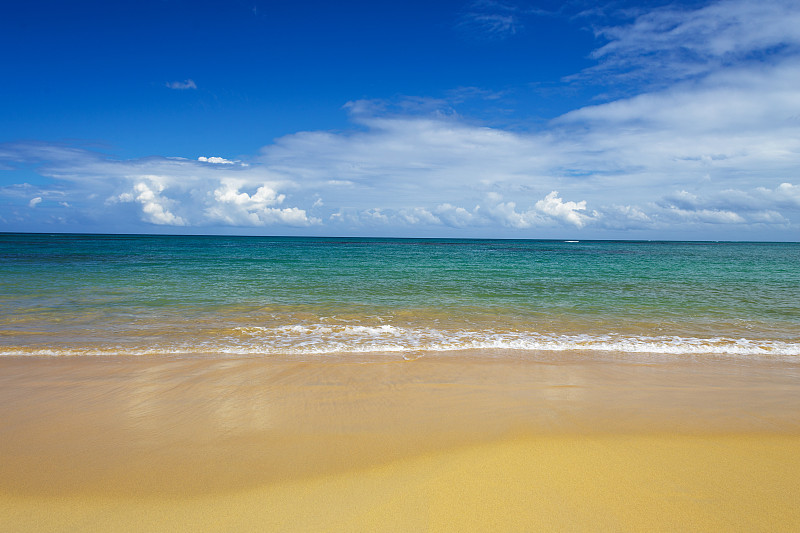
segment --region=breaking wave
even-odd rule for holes
[[[260,326],[240,326],[217,332],[214,336],[162,340],[144,345],[135,343],[54,346],[51,342],[47,348],[32,346],[8,346],[0,348],[1,355],[48,355],[181,354],[204,353],[280,355],[307,354],[360,353],[366,354],[407,352],[419,354],[449,351],[480,350],[507,350],[553,352],[568,351],[611,352],[632,354],[719,355],[765,355],[800,356],[800,343],[772,340],[718,337],[649,336],[613,333],[603,334],[560,334],[528,331],[446,330],[431,328],[410,328],[387,324],[371,326],[358,325],[297,324],[268,327]]]

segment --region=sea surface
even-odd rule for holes
[[[262,237],[0,234],[0,355],[78,356],[82,355],[251,354],[262,356],[383,356],[414,358],[449,352],[539,354],[570,350],[585,353],[754,356],[800,356],[800,243],[771,243],[305,238]]]

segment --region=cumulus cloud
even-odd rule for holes
[[[459,207],[446,203],[437,205],[434,211],[435,215],[439,221],[449,226],[457,228],[463,228],[476,225],[482,225],[483,220],[477,214],[481,206],[476,206],[473,210],[469,210],[463,207]]]
[[[341,210],[330,216],[332,220],[346,223],[355,227],[367,227],[377,223],[383,225],[426,226],[461,228],[494,226],[498,225],[515,229],[544,228],[562,225],[582,227],[593,218],[577,212],[585,209],[585,202],[565,202],[553,191],[526,209],[518,209],[516,202],[511,201],[505,202],[499,193],[491,192],[485,195],[483,205],[476,205],[472,210],[447,203],[438,205],[433,208],[419,207],[394,209],[388,208],[370,208],[362,210],[349,209]]]
[[[758,195],[765,199],[769,202],[773,202],[777,205],[783,207],[795,207],[800,208],[800,185],[796,185],[789,183],[781,183],[779,186],[772,190],[768,188],[760,187],[757,190]]]
[[[238,161],[229,160],[221,157],[215,156],[208,157],[204,156],[199,156],[197,159],[198,161],[203,162],[215,164],[220,164],[233,165],[242,162]]]
[[[42,196],[60,197],[59,208],[69,206],[85,218],[118,220],[130,212],[119,209],[127,204],[136,208],[131,214],[146,223],[163,226],[306,226],[317,223],[318,219],[308,216],[306,209],[288,203],[289,191],[294,185],[264,168],[255,169],[239,165],[211,164],[180,158],[156,157],[128,160],[111,159],[101,154],[73,147],[36,143],[19,143],[0,146],[0,156],[9,161],[41,164],[40,174],[53,178],[55,184],[46,189],[32,185],[0,189],[0,195],[8,198],[29,196],[38,193],[30,207],[40,204]]]
[[[142,181],[135,182],[131,191],[122,193],[111,199],[123,202],[138,202],[141,206],[145,221],[160,225],[186,226],[185,219],[175,215],[170,210],[170,206],[176,205],[177,201],[161,196],[161,192],[165,189],[162,177],[153,175],[149,176],[139,176]]]
[[[182,90],[197,89],[196,83],[192,79],[188,79],[184,81],[178,81],[168,82],[165,84],[168,88],[176,90]]]
[[[33,208],[37,205],[42,202],[42,198],[40,197],[33,197],[29,202],[29,207]]]
[[[307,217],[306,211],[295,207],[281,208],[272,207],[282,203],[285,199],[285,194],[279,194],[273,189],[266,185],[259,186],[252,195],[239,190],[247,185],[246,180],[239,179],[223,178],[219,187],[213,191],[213,200],[204,211],[210,221],[221,221],[227,225],[262,226],[277,224],[283,224],[291,226],[304,226],[319,223],[319,219]]]
[[[580,212],[586,210],[586,201],[575,202],[570,200],[566,202],[558,196],[558,191],[551,191],[542,199],[536,201],[534,205],[527,209],[518,210],[516,202],[512,201],[504,202],[502,196],[497,193],[488,193],[487,198],[487,204],[484,210],[494,219],[507,226],[519,229],[560,225],[573,226],[580,229],[593,218]]]
[[[574,225],[579,228],[585,225],[590,218],[579,211],[586,211],[586,201],[575,202],[571,201],[565,202],[558,196],[558,191],[552,191],[543,200],[539,200],[535,205],[536,209],[541,212],[556,219],[563,220]]]

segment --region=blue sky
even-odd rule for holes
[[[647,2],[302,2],[146,0],[134,3],[44,2],[6,6],[0,25],[4,67],[0,87],[0,231],[186,233],[467,237],[800,240],[800,7],[795,0]]]

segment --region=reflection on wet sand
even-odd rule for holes
[[[344,358],[312,362],[251,357],[203,357],[3,358],[0,362],[0,454],[3,458],[0,491],[7,494],[198,494],[232,490],[365,467],[437,450],[524,435],[763,433],[800,434],[800,364],[760,359],[679,360],[671,358],[643,360],[621,357],[589,360],[578,353],[545,358],[453,356],[435,358],[349,361]]]

